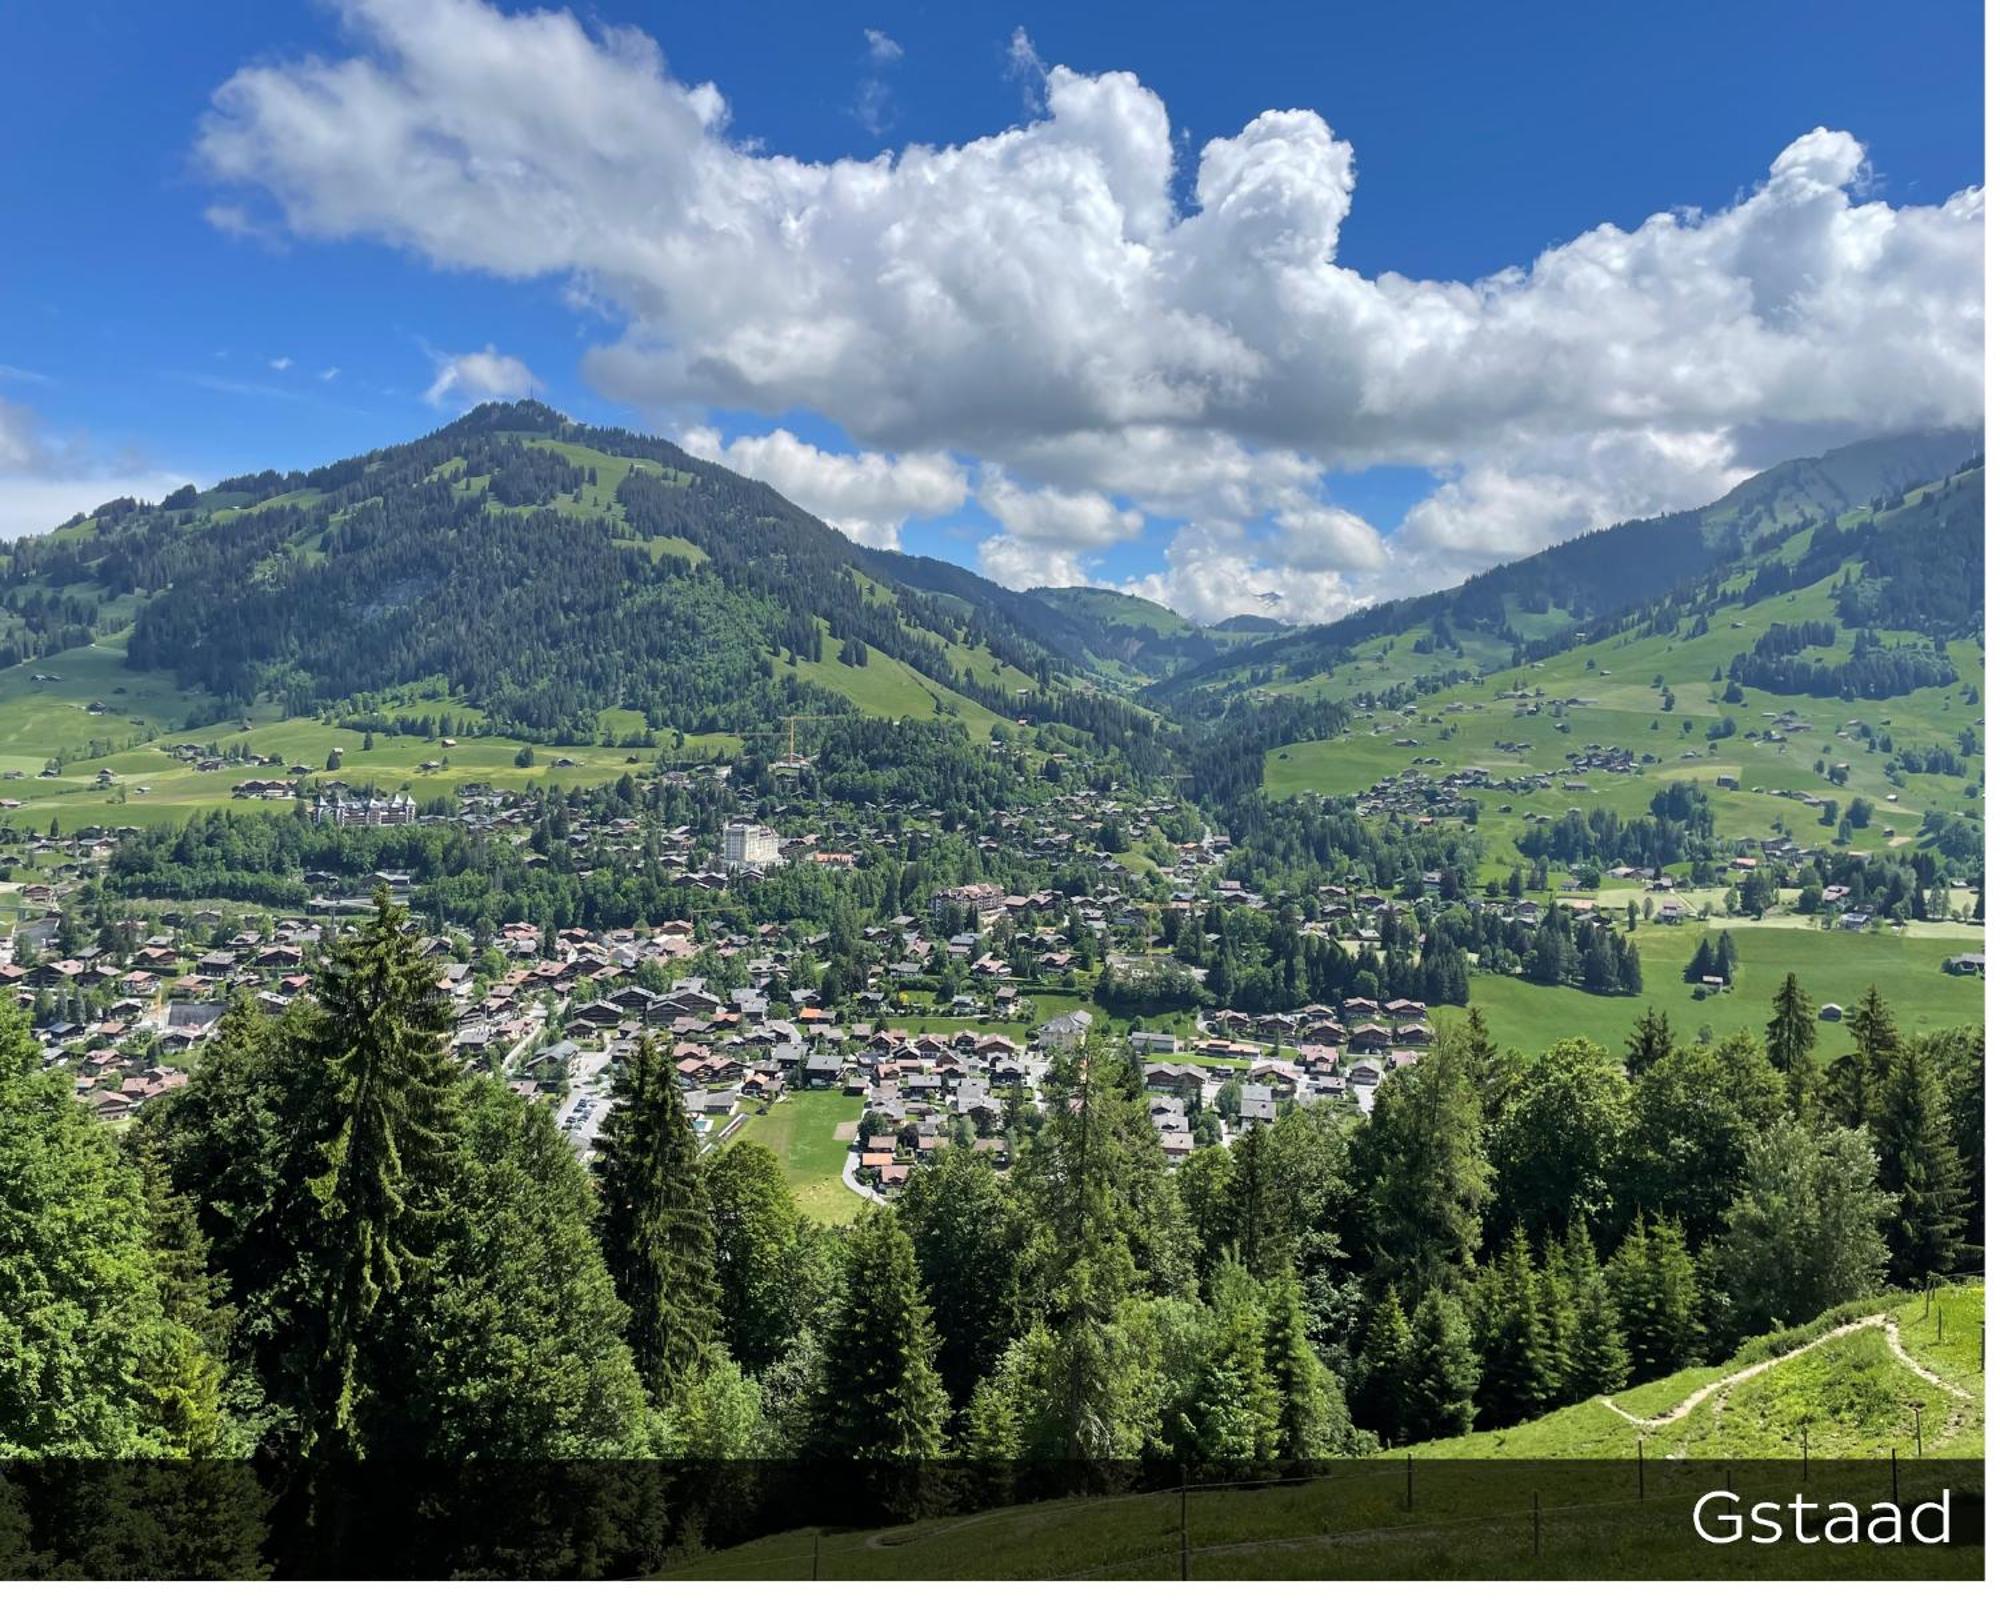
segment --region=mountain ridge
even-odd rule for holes
[[[1810,527],[1940,475],[1980,449],[1977,431],[1925,431],[1872,439],[1771,467],[1707,506],[1596,530],[1435,593],[1387,602],[1332,623],[1293,629],[1251,615],[1204,626],[1137,595],[1093,587],[1009,589],[943,559],[863,548],[766,486],[655,437],[572,421],[541,402],[486,403],[425,436],[300,472],[269,470],[174,492],[154,506],[123,498],[10,547],[0,577],[0,664],[94,642],[118,642],[134,670],[159,670],[220,701],[272,701],[294,714],[418,684],[448,689],[504,731],[542,740],[595,741],[610,711],[625,711],[649,733],[766,728],[787,712],[931,713],[1052,721],[1113,744],[1151,729],[1132,697],[1173,716],[1199,718],[1247,687],[1321,677],[1371,642],[1416,629],[1490,669],[1644,603],[1670,598],[1733,564],[1778,551]],[[865,673],[872,653],[908,673],[891,698]]]

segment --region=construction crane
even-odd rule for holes
[[[811,762],[799,749],[797,739],[797,724],[802,721],[810,722],[853,718],[843,714],[824,713],[819,714],[792,714],[781,717],[786,724],[783,731],[744,732],[737,735],[745,739],[783,736],[786,741],[786,753],[775,763],[788,766],[803,766]]]

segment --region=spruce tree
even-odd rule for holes
[[[1265,1370],[1276,1397],[1275,1456],[1290,1460],[1320,1459],[1348,1451],[1353,1440],[1352,1427],[1339,1383],[1312,1348],[1298,1277],[1288,1269],[1275,1276],[1267,1288],[1264,1351]]]
[[[1699,983],[1702,978],[1716,973],[1716,962],[1713,947],[1709,938],[1705,935],[1700,941],[1696,951],[1684,970],[1683,977],[1686,982]]]
[[[1789,972],[1773,1002],[1775,1012],[1766,1029],[1765,1042],[1770,1063],[1784,1076],[1794,1112],[1807,1108],[1814,1069],[1812,1054],[1817,1039],[1813,1009],[1796,973]]]
[[[892,1212],[867,1212],[850,1237],[846,1283],[826,1326],[821,1369],[809,1412],[811,1450],[823,1455],[864,1460],[936,1458],[942,1451],[949,1402],[935,1365],[937,1342],[918,1278],[914,1247]]]
[[[1405,1311],[1393,1288],[1376,1304],[1369,1317],[1365,1339],[1356,1365],[1357,1385],[1354,1404],[1357,1421],[1393,1445],[1406,1439],[1409,1380],[1412,1355],[1412,1335]]]
[[[1838,1059],[1828,1070],[1826,1102],[1830,1119],[1842,1127],[1868,1128],[1876,1096],[1886,1078],[1901,1041],[1892,1014],[1877,988],[1872,983],[1847,1019],[1847,1027],[1855,1045],[1851,1053]]]
[[[1649,1225],[1642,1214],[1610,1263],[1609,1282],[1636,1376],[1646,1380],[1673,1372],[1696,1360],[1702,1340],[1701,1303],[1695,1265],[1678,1221],[1660,1218]]]
[[[1928,1275],[1952,1273],[1962,1249],[1967,1200],[1962,1159],[1953,1138],[1944,1092],[1932,1061],[1914,1045],[1897,1052],[1875,1113],[1874,1136],[1880,1163],[1880,1183],[1896,1203],[1887,1224],[1891,1279],[1912,1286]]]
[[[685,1110],[677,1079],[648,1036],[641,1040],[630,1063],[613,1077],[612,1108],[601,1132],[596,1165],[602,1206],[598,1230],[614,1285],[630,1313],[627,1335],[640,1375],[655,1407],[664,1407],[691,1381],[719,1327],[713,1222],[697,1140]]]
[[[1571,1401],[1621,1390],[1630,1375],[1630,1360],[1616,1307],[1589,1237],[1580,1224],[1572,1224],[1565,1249],[1565,1267],[1575,1295],[1576,1337],[1570,1353],[1564,1393]]]
[[[1405,1427],[1410,1440],[1418,1441],[1457,1436],[1471,1431],[1475,1415],[1475,1398],[1480,1382],[1480,1364],[1469,1322],[1459,1301],[1443,1289],[1433,1287],[1418,1304],[1410,1324],[1410,1346]]]
[[[1664,1059],[1674,1049],[1674,1040],[1670,1024],[1664,1013],[1656,1007],[1649,1007],[1636,1024],[1626,1043],[1625,1070],[1636,1079]]]
[[[1369,1226],[1377,1272],[1392,1285],[1413,1289],[1462,1276],[1470,1270],[1481,1232],[1481,1214],[1492,1194],[1492,1170],[1486,1157],[1478,1079],[1484,1072],[1476,1030],[1446,1024],[1429,1056],[1382,1079],[1371,1115],[1357,1142],[1358,1162],[1368,1179]]]
[[[1517,1226],[1482,1284],[1478,1341],[1481,1358],[1480,1400],[1485,1419],[1496,1425],[1509,1425],[1536,1414],[1553,1398],[1558,1379],[1551,1357],[1542,1299],[1541,1280],[1534,1267],[1525,1230]]]
[[[1290,1250],[1285,1241],[1282,1204],[1278,1197],[1270,1138],[1262,1124],[1251,1124],[1231,1148],[1232,1160],[1228,1216],[1237,1253],[1246,1268],[1257,1278],[1269,1278],[1290,1264]]]
[[[915,1174],[897,1205],[897,1213],[913,1242],[919,1270],[940,1339],[938,1367],[954,1406],[966,1404],[977,1382],[991,1371],[1008,1344],[1016,1304],[1019,1228],[1016,1198],[999,1180],[985,1154],[955,1145]]]
[[[625,1316],[593,1232],[595,1204],[588,1176],[546,1105],[522,1102],[495,1080],[479,1080],[469,1089],[463,1127],[465,1158],[450,1231],[438,1256],[434,1285],[408,1390],[429,1402],[421,1450],[425,1457],[542,1459],[636,1457],[646,1453],[644,1390],[621,1330]]]
[[[449,1019],[435,966],[425,958],[385,889],[377,889],[375,917],[335,948],[316,986],[322,1009],[317,1044],[334,1120],[310,1186],[320,1208],[321,1287],[327,1339],[303,1418],[304,1451],[357,1453],[365,1447],[363,1398],[369,1391],[371,1366],[387,1361],[381,1306],[423,1271],[436,1245],[456,1159],[455,1132],[460,1076],[444,1049]],[[395,1383],[384,1380],[379,1394],[390,1419],[395,1418]]]
[[[1229,1257],[1218,1275],[1212,1335],[1207,1355],[1173,1418],[1169,1440],[1181,1456],[1198,1463],[1247,1463],[1267,1460],[1276,1455],[1283,1401],[1266,1359],[1266,1318],[1261,1290],[1239,1261]]]

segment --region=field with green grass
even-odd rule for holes
[[[749,1119],[728,1143],[755,1142],[776,1153],[795,1202],[812,1220],[828,1224],[848,1223],[857,1217],[867,1203],[844,1183],[840,1174],[852,1141],[836,1134],[842,1126],[858,1123],[865,1103],[838,1090],[792,1090],[765,1112]]]
[[[935,682],[908,665],[876,650],[870,650],[867,664],[855,667],[838,661],[843,645],[841,639],[828,635],[822,660],[789,663],[773,656],[777,676],[796,676],[802,681],[846,696],[866,715],[887,719],[931,720],[941,716],[962,721],[976,739],[987,740],[1002,719],[970,699]]]
[[[1470,991],[1497,1042],[1533,1055],[1561,1038],[1581,1035],[1617,1051],[1636,1020],[1649,1008],[1662,1009],[1679,1037],[1692,1037],[1706,1027],[1719,1039],[1744,1028],[1760,1035],[1772,1014],[1771,1002],[1788,972],[1796,972],[1815,1005],[1838,1004],[1848,1009],[1871,984],[1880,988],[1904,1034],[1921,1033],[1982,1021],[1982,980],[1945,974],[1942,963],[1950,956],[1984,947],[1980,928],[1966,927],[1963,938],[1910,938],[1887,932],[1846,932],[1740,923],[1728,924],[1738,955],[1733,987],[1697,1001],[1681,973],[1705,935],[1713,939],[1721,924],[1648,925],[1642,922],[1635,935],[1641,956],[1644,990],[1640,996],[1605,996],[1474,971]],[[1818,1023],[1820,1056],[1845,1053],[1849,1038],[1839,1022]],[[1438,1008],[1440,1017],[1453,1016],[1455,1008]]]
[[[86,753],[93,743],[115,751],[147,741],[151,733],[176,733],[208,700],[179,690],[170,674],[127,670],[122,646],[101,642],[0,669],[0,772],[22,770],[32,777],[48,759],[62,753]],[[22,786],[16,779],[0,783],[0,791],[19,798]],[[92,703],[102,705],[102,712],[91,712]]]
[[[233,799],[233,785],[252,778],[283,778],[292,763],[310,766],[317,782],[412,793],[419,801],[448,798],[459,785],[474,781],[502,787],[597,784],[652,767],[654,751],[536,746],[532,766],[515,765],[522,744],[514,739],[466,737],[447,750],[436,739],[376,734],[369,749],[365,732],[314,718],[255,722],[246,730],[238,723],[166,733],[147,744],[103,759],[71,762],[58,779],[44,779],[34,774],[0,786],[37,827],[52,817],[64,827],[138,825],[177,820],[194,811],[222,806],[238,810],[288,811],[289,802]],[[249,744],[257,753],[280,756],[282,763],[263,767],[231,765],[205,773],[167,752],[180,743]],[[325,769],[334,747],[344,749],[339,770]],[[114,772],[111,786],[100,786],[96,779],[100,767]],[[443,768],[426,773],[422,766],[438,760]]]

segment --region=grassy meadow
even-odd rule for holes
[[[858,1123],[865,1103],[836,1090],[793,1090],[767,1110],[746,1122],[728,1143],[755,1142],[775,1152],[795,1202],[808,1217],[825,1225],[852,1222],[867,1203],[845,1185],[840,1175],[851,1143],[836,1132],[843,1126]]]
[[[1966,928],[1964,938],[1912,938],[1885,932],[1848,932],[1742,923],[1728,925],[1738,954],[1733,987],[1698,1001],[1680,974],[1704,936],[1715,938],[1722,924],[1642,925],[1636,931],[1645,988],[1640,996],[1603,996],[1474,971],[1471,981],[1471,1002],[1480,1008],[1497,1042],[1534,1055],[1561,1038],[1581,1035],[1617,1051],[1638,1018],[1650,1007],[1664,1011],[1679,1038],[1693,1037],[1706,1027],[1717,1039],[1746,1028],[1760,1036],[1772,1013],[1771,1003],[1787,972],[1796,972],[1816,1006],[1831,1003],[1850,1008],[1871,983],[1880,988],[1903,1033],[1922,1033],[1983,1020],[1982,980],[1943,972],[1945,958],[1984,946],[1979,928]],[[1818,1023],[1820,1056],[1845,1052],[1849,1039],[1840,1023]],[[1454,1008],[1439,1008],[1439,1017],[1454,1015]]]

